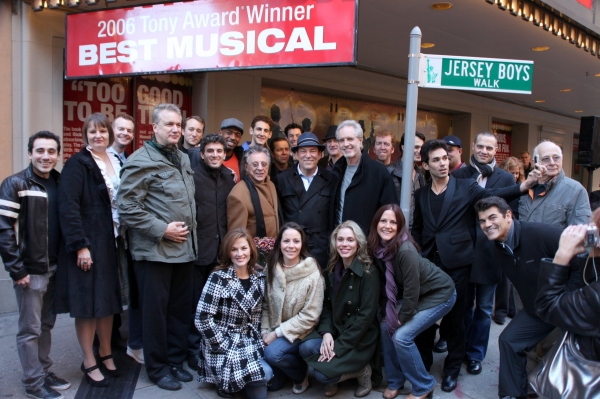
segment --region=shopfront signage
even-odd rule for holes
[[[421,54],[419,73],[419,87],[434,88],[514,93],[531,94],[534,68],[533,61],[464,57],[440,55]]]
[[[336,65],[354,64],[356,60],[356,0],[272,0],[268,2],[250,2],[243,0],[199,0],[71,14],[66,17],[66,78],[152,73],[172,71],[197,71],[231,69]]]

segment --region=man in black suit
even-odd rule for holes
[[[482,370],[481,362],[486,358],[494,299],[495,288],[500,279],[498,264],[490,255],[490,242],[476,225],[477,236],[475,246],[475,258],[473,263],[467,291],[467,306],[465,315],[466,337],[466,347],[467,373],[472,374],[479,374]],[[497,140],[495,134],[488,132],[483,132],[476,135],[473,145],[473,153],[468,167],[455,170],[451,175],[459,179],[475,179],[480,186],[486,188],[495,188],[510,187],[515,185],[513,175],[497,166],[495,156],[497,149]]]
[[[333,228],[333,216],[332,209],[333,194],[337,184],[337,180],[333,174],[324,168],[316,166],[321,157],[325,146],[320,144],[318,139],[313,133],[307,132],[299,136],[296,146],[292,148],[298,161],[298,165],[278,174],[276,178],[276,185],[283,213],[281,218],[285,222],[294,221],[303,227],[308,236],[309,250],[323,269],[327,268],[329,236]]]
[[[422,255],[437,265],[453,279],[457,294],[457,300],[452,309],[443,319],[441,328],[448,342],[448,354],[445,360],[442,390],[450,392],[456,388],[457,380],[465,353],[464,316],[467,288],[472,264],[474,260],[475,223],[472,208],[476,201],[488,195],[498,195],[511,199],[516,198],[536,184],[539,171],[533,171],[528,179],[519,186],[515,185],[506,188],[489,190],[483,189],[474,179],[457,179],[449,175],[449,165],[446,142],[440,140],[432,140],[425,143],[421,150],[422,167],[431,173],[432,182],[415,192],[415,210],[412,234],[422,250]],[[421,353],[430,353],[431,349],[420,347]]]
[[[555,328],[538,317],[535,306],[535,301],[538,291],[538,278],[541,260],[545,258],[553,258],[558,248],[562,229],[548,224],[513,220],[511,208],[503,199],[496,197],[488,197],[477,202],[475,206],[481,230],[492,243],[491,254],[514,285],[523,303],[523,309],[518,312],[499,337],[500,362],[498,394],[500,398],[527,398],[527,352],[531,350]],[[569,280],[567,284],[567,290],[571,291],[583,285],[582,274],[577,265],[576,257],[571,263]]]

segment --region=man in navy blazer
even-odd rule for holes
[[[415,210],[412,234],[421,248],[422,255],[437,265],[453,279],[457,294],[457,299],[453,308],[444,318],[442,324],[443,333],[448,342],[448,354],[445,360],[442,390],[450,392],[456,388],[457,380],[465,353],[464,316],[469,278],[471,269],[475,256],[474,244],[476,235],[473,206],[481,198],[492,195],[496,195],[510,200],[519,196],[535,184],[540,174],[537,170],[532,172],[524,183],[500,189],[485,189],[472,179],[457,179],[449,175],[449,165],[446,142],[439,140],[432,140],[425,143],[421,150],[422,167],[430,172],[433,181],[415,192]],[[430,353],[431,349],[421,346],[420,353]],[[429,345],[433,346],[432,339]]]
[[[481,364],[486,356],[489,336],[494,299],[495,288],[501,277],[498,264],[491,255],[491,243],[480,229],[476,227],[475,257],[467,290],[467,306],[465,316],[466,338],[466,348],[467,370],[468,374],[480,374],[482,370]],[[459,179],[474,179],[482,188],[498,188],[515,186],[514,178],[512,174],[498,167],[495,157],[497,149],[497,138],[493,133],[483,132],[476,135],[473,145],[473,154],[470,158],[470,166],[453,171],[451,175]]]

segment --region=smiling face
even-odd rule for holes
[[[562,170],[562,152],[560,148],[556,144],[549,142],[542,142],[537,148],[537,153],[539,157],[540,163],[542,165],[546,168],[542,176],[543,180],[547,181],[553,178],[559,174]]]
[[[343,126],[337,133],[338,143],[344,156],[347,160],[349,165],[356,164],[360,161],[362,144],[363,139],[357,137],[353,126]]]
[[[493,206],[486,210],[478,212],[479,224],[483,232],[489,240],[504,241],[509,233],[512,222],[512,214],[509,209],[504,217],[497,207]]]
[[[38,138],[33,143],[32,152],[28,153],[34,173],[43,178],[48,178],[50,172],[56,165],[58,161],[59,153],[57,149],[57,143],[54,139]]]
[[[299,137],[302,133],[301,129],[297,128],[293,128],[288,130],[287,137],[290,143],[291,147],[296,147],[297,143]]]
[[[243,237],[236,240],[233,245],[230,252],[230,257],[231,261],[235,268],[246,268],[251,256],[251,251],[250,246],[247,240]]]
[[[486,134],[480,134],[477,138],[476,142],[473,145],[473,155],[477,161],[483,164],[487,164],[491,163],[495,156],[497,149],[497,142],[496,138]]]
[[[152,125],[156,140],[159,144],[166,146],[176,146],[181,136],[181,117],[177,112],[168,110],[162,110],[159,114],[159,122]]]
[[[269,124],[265,122],[261,121],[256,121],[254,128],[250,128],[249,132],[252,137],[252,145],[266,146],[267,142],[270,138],[272,133]]]
[[[379,161],[385,165],[389,164],[391,161],[391,157],[394,152],[393,142],[391,134],[388,136],[375,136],[375,142],[374,151],[378,161]]]
[[[223,145],[220,143],[208,143],[204,148],[204,152],[200,153],[201,157],[206,165],[211,169],[220,169],[225,157],[225,153]]]
[[[331,139],[326,141],[326,146],[327,152],[331,157],[335,159],[337,157],[341,155],[339,145],[336,139]]]
[[[127,119],[122,118],[118,118],[113,121],[113,130],[115,138],[113,145],[116,147],[123,148],[127,147],[133,140],[134,128],[134,123]]]
[[[395,213],[391,210],[386,210],[382,215],[378,223],[377,228],[377,232],[381,240],[385,242],[389,241],[395,237],[398,231],[397,219]]]
[[[358,243],[354,234],[353,230],[349,228],[343,228],[338,231],[336,238],[336,249],[340,257],[341,257],[345,264],[350,264],[354,258],[357,252],[358,248]]]
[[[259,152],[257,153],[252,153],[248,158],[248,162],[246,165],[246,172],[248,176],[252,179],[254,183],[263,183],[268,173],[269,167],[269,160],[266,154]]]
[[[287,140],[282,139],[273,143],[273,150],[274,162],[280,166],[287,166],[289,159],[290,150],[290,146]]]
[[[297,160],[298,158],[299,167],[303,174],[308,175],[312,175],[317,167],[318,162],[321,158],[322,152],[316,147],[302,147],[297,150],[296,155]]]
[[[238,146],[242,136],[242,132],[235,128],[230,127],[228,128],[220,129],[219,133],[224,139],[226,143],[226,152],[231,153],[234,148]]]
[[[192,118],[187,121],[185,128],[182,132],[184,139],[183,146],[187,149],[195,147],[199,144],[203,136],[204,127],[202,123]]]
[[[291,266],[297,264],[299,260],[302,246],[302,238],[300,232],[291,228],[287,228],[283,233],[281,239],[280,249],[283,257],[283,263],[287,266]]]
[[[97,126],[90,122],[86,133],[88,142],[94,152],[99,153],[105,152],[109,145],[109,132],[108,127],[104,126]]]
[[[415,143],[413,151],[413,158],[414,156],[413,162],[417,162],[415,163],[421,162],[421,157],[420,152],[424,142],[422,139],[417,136],[415,136]],[[403,153],[404,151],[404,145],[401,146]]]
[[[433,178],[441,179],[447,177],[449,172],[448,173],[449,163],[447,153],[443,148],[439,148],[434,150],[429,153],[429,163],[423,163],[422,165],[424,169],[429,171]]]

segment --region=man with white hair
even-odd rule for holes
[[[339,124],[335,134],[344,157],[337,161],[332,171],[339,181],[335,199],[335,210],[336,224],[349,220],[354,220],[367,235],[375,212],[383,205],[399,202],[396,193],[394,183],[391,176],[384,165],[370,158],[367,151],[361,152],[363,148],[363,131],[359,123],[353,120],[346,120]]]
[[[562,166],[563,156],[561,148],[551,141],[544,141],[536,146],[533,153],[539,157],[539,164],[542,174],[537,185],[529,190],[529,195],[521,196],[519,204],[519,220],[529,222],[539,222],[553,225],[564,229],[569,225],[589,223],[591,212],[587,190],[578,182],[565,176]]]

